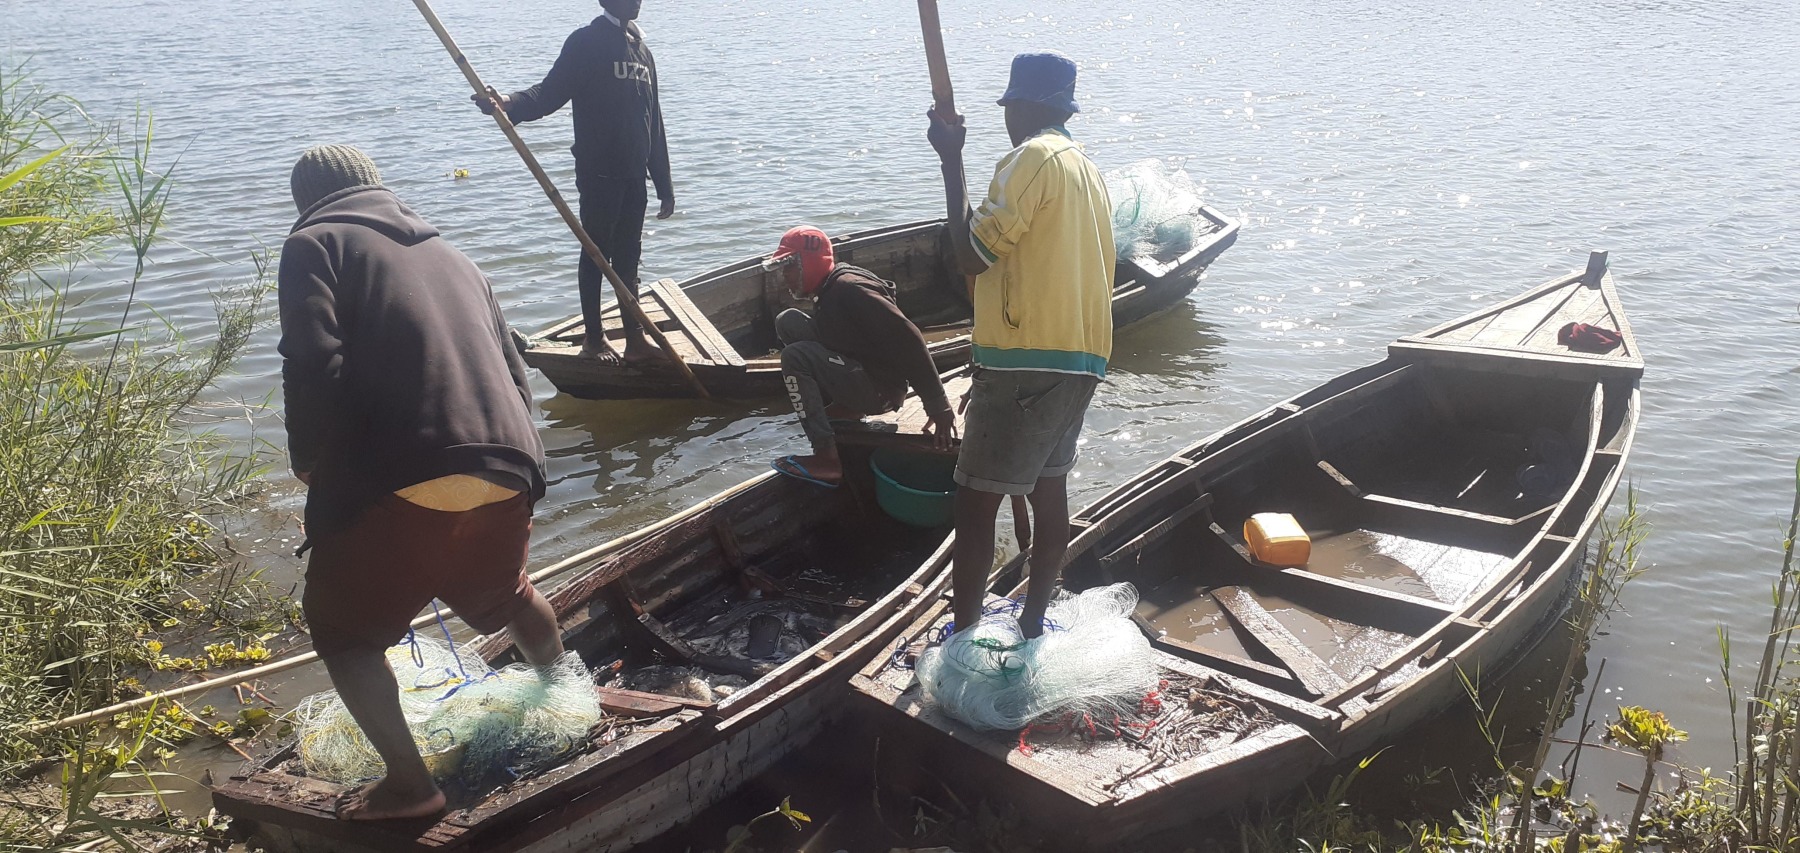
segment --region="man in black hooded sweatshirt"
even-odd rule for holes
[[[402,714],[396,680],[384,652],[406,636],[411,619],[436,597],[483,634],[509,628],[528,662],[547,667],[564,653],[554,612],[525,574],[533,503],[544,494],[543,452],[533,420],[524,368],[484,274],[385,187],[373,163],[355,147],[333,145],[310,148],[292,169],[291,188],[300,216],[283,247],[279,268],[280,347],[289,453],[294,474],[308,487],[305,515],[310,554],[302,603],[314,645],[345,705],[386,764],[387,777],[353,792],[338,808],[347,821],[426,816],[444,809],[445,797],[432,780]]]
[[[643,0],[600,0],[605,14],[570,35],[544,81],[526,90],[498,97],[499,104],[515,124],[544,118],[573,101],[574,154],[581,223],[635,299],[647,201],[645,175],[654,183],[660,204],[658,220],[673,216],[675,205],[654,60],[636,21]],[[607,360],[615,357],[600,331],[602,271],[584,252],[579,262],[578,282],[587,337],[582,353]],[[652,362],[664,356],[646,337],[634,315],[622,313],[626,344],[623,358],[632,363]],[[471,96],[484,113],[491,113],[495,99],[483,94]]]

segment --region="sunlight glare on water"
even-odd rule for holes
[[[1185,167],[1215,205],[1243,218],[1245,237],[1210,270],[1187,306],[1118,341],[1113,375],[1098,395],[1074,497],[1079,503],[1213,429],[1379,355],[1384,343],[1581,265],[1589,249],[1608,249],[1648,362],[1643,429],[1629,472],[1655,529],[1646,552],[1655,563],[1594,653],[1609,658],[1605,688],[1660,707],[1696,735],[1683,753],[1716,762],[1729,745],[1711,719],[1721,714],[1714,624],[1752,635],[1774,567],[1800,411],[1795,344],[1800,200],[1797,16],[1752,3],[1272,3],[952,4],[943,13],[977,192],[1005,145],[995,98],[1013,52],[1054,47],[1080,60],[1083,110],[1070,127],[1104,169],[1158,156]],[[348,141],[369,150],[394,188],[485,268],[512,323],[530,331],[575,311],[573,244],[496,129],[469,106],[465,83],[409,4],[301,0],[277,6],[210,0],[0,0],[0,52],[105,118],[154,111],[164,163],[181,154],[168,234],[144,295],[169,318],[187,323],[210,315],[207,289],[247,277],[251,247],[277,247],[293,219],[286,172],[307,144]],[[738,0],[648,2],[642,18],[662,75],[680,215],[647,225],[645,276],[681,276],[772,247],[785,228],[804,221],[838,232],[940,214],[939,171],[922,134],[929,91],[912,4],[825,0],[787,7]],[[546,561],[645,523],[764,470],[767,458],[802,448],[800,433],[779,404],[591,403],[559,397],[539,378],[538,401],[554,485],[540,512],[536,551]],[[568,32],[598,12],[581,0],[443,1],[437,8],[477,68],[502,91],[536,83]],[[525,136],[567,193],[573,191],[567,113],[526,127]],[[227,391],[259,401],[279,385],[274,330],[266,332]],[[259,437],[280,445],[280,419],[264,416]]]

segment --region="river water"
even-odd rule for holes
[[[1800,151],[1800,13],[1784,2],[1293,2],[945,3],[946,44],[970,129],[969,160],[977,191],[1006,143],[995,98],[1015,51],[1056,48],[1080,61],[1083,111],[1069,126],[1104,169],[1155,156],[1185,166],[1214,205],[1243,218],[1244,232],[1183,307],[1120,340],[1113,374],[1097,397],[1073,491],[1078,504],[1203,434],[1347,369],[1379,359],[1383,344],[1583,264],[1588,249],[1607,249],[1647,361],[1642,432],[1628,472],[1654,530],[1645,552],[1653,570],[1633,584],[1594,656],[1608,659],[1596,706],[1638,702],[1662,709],[1695,735],[1677,756],[1714,767],[1729,762],[1716,628],[1755,642],[1778,557],[1800,415],[1799,277]],[[285,178],[293,160],[310,143],[353,142],[376,158],[388,183],[487,271],[511,323],[530,331],[575,311],[573,243],[498,132],[467,103],[467,87],[410,4],[300,0],[274,5],[215,0],[0,0],[0,55],[107,119],[153,111],[163,162],[179,156],[168,234],[142,295],[176,322],[204,323],[211,289],[247,278],[254,247],[278,247],[294,216]],[[772,247],[788,226],[808,221],[835,233],[938,214],[941,205],[935,159],[922,137],[929,92],[913,3],[814,0],[799,4],[650,0],[642,18],[661,73],[680,213],[647,227],[644,276],[681,276]],[[548,561],[659,517],[764,470],[768,458],[803,448],[799,431],[780,407],[669,402],[595,403],[560,397],[538,377],[537,400],[553,483],[539,515],[535,552]],[[566,34],[598,12],[584,0],[442,0],[437,9],[483,76],[503,91],[531,85],[548,67]],[[225,391],[234,398],[279,402],[274,329],[266,331]],[[524,130],[552,175],[573,196],[566,112]],[[278,417],[224,420],[228,434],[282,444]],[[297,562],[274,555],[291,526],[265,546],[271,576],[292,576]],[[277,511],[297,510],[297,494],[279,477],[269,487]],[[118,294],[103,274],[82,285],[97,307]]]

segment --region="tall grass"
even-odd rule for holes
[[[147,118],[124,131],[95,122],[72,101],[47,92],[18,68],[0,70],[0,766],[15,775],[39,758],[89,754],[88,733],[41,734],[35,725],[115,701],[142,654],[142,635],[180,614],[172,601],[186,579],[219,563],[208,520],[253,474],[253,461],[192,426],[196,405],[246,345],[255,324],[262,284],[239,289],[239,296],[217,299],[217,334],[197,345],[138,301],[137,290],[162,231],[171,182],[152,160],[153,125]],[[82,288],[93,294],[79,305],[71,297],[72,270],[124,270]]]
[[[1790,851],[1800,848],[1800,678],[1791,671],[1798,661],[1793,638],[1800,625],[1800,567],[1795,564],[1796,535],[1800,533],[1800,462],[1796,462],[1794,502],[1783,543],[1780,573],[1770,588],[1771,613],[1769,627],[1750,692],[1742,706],[1745,723],[1741,742],[1736,727],[1738,709],[1737,692],[1731,680],[1729,635],[1720,634],[1727,691],[1732,698],[1733,740],[1738,752],[1734,809],[1745,849]]]
[[[1541,782],[1558,725],[1572,713],[1576,694],[1582,685],[1575,677],[1576,669],[1584,662],[1602,625],[1617,610],[1625,585],[1642,573],[1638,553],[1649,530],[1639,511],[1636,489],[1628,486],[1624,514],[1603,525],[1596,544],[1594,566],[1582,578],[1568,618],[1574,639],[1555,690],[1546,703],[1539,739],[1529,764],[1514,773],[1518,781],[1510,833],[1515,851],[1535,850],[1533,819],[1538,812],[1533,806],[1540,790],[1563,792],[1572,791],[1573,780],[1565,766],[1562,778],[1550,778]],[[1580,741],[1585,742],[1588,722],[1584,720]],[[1570,760],[1579,761],[1579,747]]]

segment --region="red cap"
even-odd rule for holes
[[[798,226],[786,231],[770,261],[777,261],[795,255],[799,256],[801,264],[801,290],[809,295],[817,291],[835,266],[834,250],[830,240],[822,230],[811,226]]]

